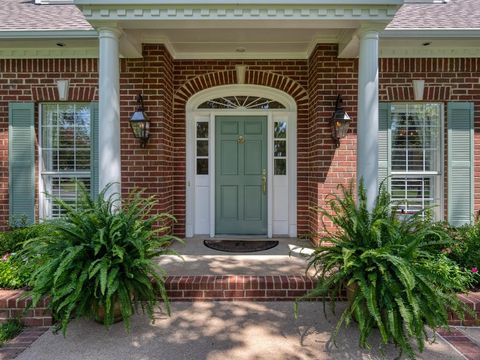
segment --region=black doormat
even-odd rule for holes
[[[204,245],[212,249],[225,252],[241,253],[248,252],[255,252],[267,250],[276,247],[279,243],[278,241],[268,240],[204,240]]]

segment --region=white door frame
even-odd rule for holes
[[[196,126],[197,120],[209,122],[209,173],[208,177],[209,197],[209,204],[208,209],[203,209],[209,213],[209,230],[207,236],[215,237],[215,117],[220,115],[235,116],[241,115],[246,116],[266,116],[268,121],[267,127],[268,135],[268,166],[267,197],[267,236],[270,238],[275,235],[274,230],[273,208],[274,204],[273,191],[274,187],[273,164],[273,127],[275,121],[287,121],[287,167],[288,189],[288,234],[281,234],[293,237],[297,237],[297,112],[296,102],[291,96],[279,90],[269,87],[254,85],[225,85],[204,90],[192,96],[188,101],[186,107],[186,237],[197,235],[195,229],[195,201],[196,195],[195,152]],[[269,110],[255,109],[198,109],[199,105],[206,101],[227,96],[255,96],[268,98],[279,102],[285,105],[285,109],[273,109]]]

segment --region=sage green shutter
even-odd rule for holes
[[[388,191],[389,187],[389,168],[390,147],[389,143],[390,135],[389,137],[390,129],[390,103],[379,103],[379,118],[378,141],[378,182],[379,186],[383,184]]]
[[[92,102],[90,108],[90,116],[91,138],[91,196],[96,197],[99,192],[99,119],[98,102]]]
[[[35,219],[34,209],[35,193],[35,151],[34,146],[35,142],[34,125],[34,103],[9,103],[9,211],[10,221],[13,225],[19,221],[25,221],[29,224],[33,223]]]
[[[474,151],[473,146],[473,130],[474,108],[473,103],[459,102],[452,102],[448,104],[448,208],[448,220],[451,225],[458,226],[472,222],[473,216],[473,155]]]

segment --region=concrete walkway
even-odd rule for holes
[[[159,313],[155,324],[151,324],[143,317],[134,317],[130,334],[126,334],[121,323],[115,325],[108,331],[98,324],[88,321],[74,321],[68,330],[66,338],[48,332],[43,335],[28,349],[16,358],[20,360],[58,360],[124,359],[147,360],[155,359],[170,360],[191,359],[226,360],[255,360],[338,359],[347,360],[370,359],[382,359],[377,350],[370,353],[357,347],[358,335],[354,327],[340,333],[337,340],[338,348],[330,341],[333,325],[337,317],[332,315],[326,320],[320,303],[301,303],[300,308],[300,317],[296,321],[293,316],[293,305],[289,302],[263,303],[234,302],[204,302],[200,303],[174,303],[172,318]],[[418,356],[419,359],[452,360],[464,358],[442,340],[438,338],[437,343],[428,345],[424,353]],[[394,359],[398,352],[389,345],[384,359]]]
[[[169,275],[223,275],[227,274],[244,275],[305,275],[305,271],[307,266],[306,257],[313,251],[311,243],[307,240],[288,238],[276,238],[271,240],[278,240],[280,244],[276,247],[265,251],[241,254],[222,252],[207,248],[203,243],[204,238],[189,238],[185,240],[185,244],[177,243],[172,244],[172,248],[182,255],[182,259],[175,256],[164,256],[159,259],[159,264],[166,270]]]

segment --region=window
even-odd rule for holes
[[[209,123],[205,121],[197,122],[196,131],[196,175],[208,175],[209,161]]]
[[[442,136],[442,105],[430,103],[397,103],[391,105],[390,110],[391,116],[390,120],[391,140],[389,171],[391,175],[390,185],[392,200],[396,201],[402,213],[407,214],[414,213],[426,207],[437,206],[433,209],[436,217],[440,218],[441,192]]]
[[[215,98],[205,102],[199,105],[197,109],[261,109],[265,110],[274,109],[285,109],[284,105],[276,101],[266,98],[254,96],[226,96],[228,97]]]
[[[59,198],[74,206],[77,202],[78,186],[75,181],[83,182],[88,189],[90,189],[91,169],[91,135],[90,108],[89,104],[75,103],[53,103],[51,104],[43,104],[41,108],[40,132],[40,171],[42,188],[40,190],[41,214],[42,218],[54,218],[62,215],[60,209],[51,200],[50,196],[45,196],[46,193]]]
[[[274,125],[274,175],[287,175],[287,158],[286,160],[287,152],[287,123],[283,121],[279,122],[275,122]]]

